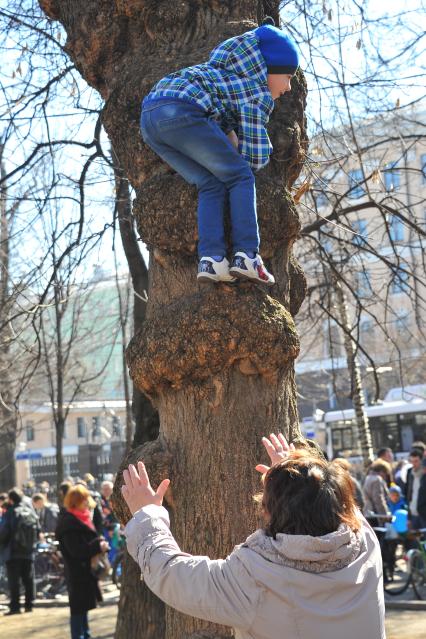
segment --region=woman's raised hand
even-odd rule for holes
[[[170,479],[164,479],[155,492],[151,486],[144,462],[139,461],[136,468],[132,463],[127,469],[123,471],[123,475],[124,483],[121,489],[124,498],[132,515],[143,507],[152,504],[161,506],[165,494],[170,484]]]
[[[265,437],[262,438],[262,442],[268,454],[272,465],[287,458],[289,454],[289,452],[295,450],[294,444],[289,444],[283,435],[279,432],[278,436],[271,434],[269,438]],[[257,471],[263,474],[269,470],[269,466],[258,464],[255,468]]]

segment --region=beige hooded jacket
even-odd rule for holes
[[[138,511],[127,525],[125,531],[128,550],[141,569],[143,578],[150,589],[169,605],[187,614],[234,628],[236,639],[385,639],[381,551],[373,531],[364,520],[360,533],[355,534],[345,526],[341,525],[336,532],[320,537],[279,534],[275,540],[259,529],[224,560],[211,560],[207,557],[189,555],[180,550],[170,531],[168,513],[163,507],[151,505]]]

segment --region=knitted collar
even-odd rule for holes
[[[344,568],[357,559],[360,554],[365,550],[365,542],[361,533],[352,531],[347,525],[341,524],[335,532],[319,537],[300,535],[277,534],[276,539],[266,535],[264,530],[260,529],[248,537],[242,547],[250,548],[270,562],[307,572],[316,573],[331,572]]]

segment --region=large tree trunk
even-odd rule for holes
[[[133,211],[142,237],[151,250],[149,298],[144,329],[134,337],[127,352],[130,371],[135,384],[151,398],[160,415],[160,435],[156,441],[134,448],[125,463],[143,458],[154,481],[169,475],[173,485],[167,497],[174,534],[185,551],[217,557],[225,555],[258,524],[252,496],[260,487],[253,466],[261,457],[260,436],[281,429],[293,440],[300,438],[296,402],[293,364],[299,346],[293,318],[305,294],[305,278],[290,252],[300,225],[289,190],[300,171],[306,145],[304,106],[306,87],[301,73],[295,79],[291,95],[278,104],[269,129],[275,149],[272,163],[258,175],[257,183],[262,251],[277,278],[278,284],[268,293],[249,284],[196,287],[196,191],[165,166],[142,142],[139,131],[140,102],[156,80],[170,71],[206,60],[211,49],[220,41],[254,27],[260,4],[254,0],[219,2],[212,0],[183,0],[177,4],[163,0],[91,0],[39,0],[47,14],[61,21],[68,33],[67,50],[84,78],[105,98],[103,121],[124,172],[138,192]],[[149,598],[136,588],[122,593],[116,639],[142,637],[174,639],[230,636],[230,631],[166,609],[165,626],[159,606],[153,619]],[[120,518],[127,521],[129,514],[119,497],[120,474],[115,489]],[[268,2],[276,12],[279,2]]]

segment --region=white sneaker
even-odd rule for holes
[[[227,282],[231,283],[236,281],[234,277],[229,272],[229,262],[225,256],[220,262],[215,260],[211,257],[202,257],[199,262],[198,269],[197,280],[203,282],[209,282],[214,281],[219,282]]]
[[[258,254],[253,258],[248,257],[245,252],[239,252],[235,253],[229,273],[234,276],[240,279],[247,279],[271,286],[275,285],[275,279],[273,275],[268,272],[263,263],[261,256]]]

